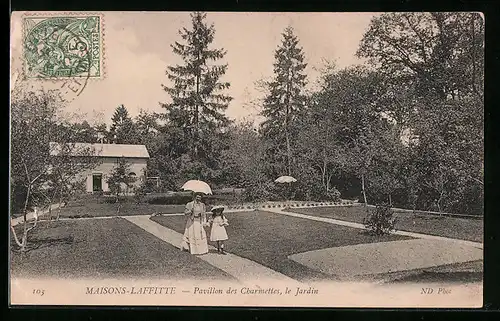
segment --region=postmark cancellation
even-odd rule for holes
[[[99,14],[65,14],[27,14],[22,17],[23,28],[22,47],[23,45],[24,76],[29,79],[61,79],[82,78],[89,79],[102,78],[104,74],[103,21],[103,16]]]

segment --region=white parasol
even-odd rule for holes
[[[287,200],[288,200],[293,196],[289,195],[291,194],[291,183],[297,182],[297,181],[294,177],[290,176],[279,176],[275,181],[275,183],[288,184],[288,193]]]
[[[278,178],[274,181],[277,183],[291,183],[296,182],[298,181],[294,178],[290,176],[282,176]]]
[[[198,180],[188,180],[182,187],[183,190],[191,191],[197,193],[202,193],[212,195],[212,191],[209,185],[206,183],[202,181]]]

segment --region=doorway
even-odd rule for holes
[[[93,192],[101,192],[102,190],[102,174],[93,174]]]

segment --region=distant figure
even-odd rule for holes
[[[181,250],[187,249],[192,255],[199,255],[208,253],[208,240],[204,228],[207,224],[206,215],[206,207],[201,198],[201,194],[195,192],[193,201],[186,204],[184,213],[186,217],[186,226],[181,245]]]
[[[211,229],[210,240],[217,242],[217,249],[218,253],[225,255],[224,246],[224,241],[228,239],[228,236],[225,227],[229,225],[227,220],[223,214],[224,208],[221,206],[215,206],[212,210],[213,215],[211,221],[210,219],[212,225]]]

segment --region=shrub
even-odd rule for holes
[[[147,193],[150,193],[151,190],[148,185],[147,181],[145,182],[143,182],[135,189],[134,194],[134,198],[136,203],[138,204],[144,202]]]
[[[107,204],[123,203],[127,203],[131,201],[131,197],[122,196],[116,197],[105,196],[101,198],[103,200],[100,202]]]
[[[327,200],[330,200],[334,202],[337,202],[341,200],[341,194],[339,190],[335,187],[331,189],[327,193]]]
[[[276,188],[273,183],[266,183],[268,182],[260,184],[255,184],[251,186],[246,187],[242,194],[242,198],[244,201],[253,202],[258,201],[256,202],[264,201],[275,200],[279,198],[276,192]]]
[[[367,229],[369,229],[373,234],[378,235],[382,235],[391,233],[395,229],[395,225],[396,219],[395,219],[393,210],[386,204],[378,204],[375,210],[368,210],[367,216],[364,218],[363,223]]]
[[[175,194],[171,195],[163,195],[155,196],[147,198],[147,203],[151,204],[162,205],[182,205],[192,201],[192,196],[190,195],[184,195]]]

